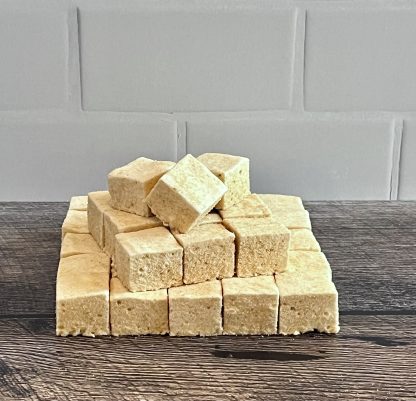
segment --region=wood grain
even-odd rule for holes
[[[329,260],[333,270],[334,279],[340,294],[340,313],[385,314],[412,314],[416,308],[416,202],[304,202],[311,214],[313,230]],[[55,307],[55,276],[59,257],[60,239],[60,228],[68,207],[68,203],[0,203],[0,281],[2,290],[0,294],[0,316],[6,317],[19,316],[53,316]]]
[[[1,285],[0,298],[0,315],[39,314],[54,314],[56,269],[59,260],[60,242],[60,229],[68,207],[68,203],[22,203],[0,203],[0,281]]]
[[[334,279],[340,293],[341,332],[335,336],[313,334],[296,337],[262,337],[172,338],[167,336],[82,338],[59,338],[54,335],[55,278],[60,246],[60,228],[68,207],[67,203],[0,203],[0,401],[23,400],[61,401],[95,400],[156,401],[168,399],[179,400],[327,400],[416,400],[416,384],[416,202],[305,202],[311,214],[313,229],[332,266]]]
[[[342,320],[343,331],[336,336],[314,334],[296,337],[232,337],[226,336],[214,338],[130,337],[116,338],[54,338],[54,319],[0,319],[0,399],[57,400],[161,400],[165,399],[184,400],[200,399],[205,400],[278,400],[360,399],[367,400],[414,400],[416,389],[416,344],[415,340],[416,316],[344,316]]]

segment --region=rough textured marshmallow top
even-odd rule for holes
[[[296,196],[289,195],[269,194],[259,194],[259,196],[269,208],[273,214],[273,210],[282,209],[292,209],[292,208],[297,210],[304,209],[302,201],[300,197]]]
[[[210,242],[216,240],[228,240],[233,243],[235,235],[231,232],[226,229],[222,224],[203,224],[205,225],[200,225],[193,229],[189,232],[185,234],[174,232],[173,233],[175,237],[182,246],[185,247],[195,244],[200,243]]]
[[[227,190],[226,186],[205,166],[191,155],[189,153],[177,163],[169,172],[162,176],[160,180],[170,187],[186,200],[191,203],[194,208],[200,213],[206,212],[207,204],[216,203]]]
[[[281,223],[290,229],[299,229],[303,228],[311,230],[312,226],[311,225],[311,221],[309,216],[309,212],[307,210],[281,209],[280,212],[274,210],[272,216],[272,220],[276,221]]]
[[[69,205],[69,209],[72,210],[86,211],[87,210],[88,200],[88,196],[86,195],[84,196],[75,196],[71,197],[70,203]]]
[[[224,226],[234,232],[237,236],[242,237],[254,237],[260,235],[289,234],[290,234],[289,230],[281,224],[272,221],[268,219],[245,218],[243,219],[227,219],[223,221]]]
[[[290,229],[291,238],[290,239],[290,249],[293,250],[317,251],[321,250],[320,246],[318,242],[310,229]]]
[[[98,254],[90,254],[76,255],[61,259],[58,267],[57,284],[57,300],[62,300],[76,298],[85,296],[102,295],[108,295],[110,268],[110,260],[104,253]]]
[[[223,292],[224,296],[231,295],[278,295],[278,290],[273,276],[256,276],[258,277],[240,278],[241,277],[226,278],[222,280]]]
[[[88,216],[86,211],[72,210],[68,210],[67,214],[64,220],[62,227],[62,231],[66,233],[72,231],[80,233],[89,233],[88,224]]]
[[[235,205],[225,210],[220,210],[220,214],[223,219],[238,218],[268,217],[272,215],[271,214],[270,210],[257,194],[250,194],[241,201]]]
[[[97,206],[99,208],[104,210],[111,207],[110,204],[111,197],[108,191],[94,191],[96,192],[92,192],[88,193],[88,199],[89,203],[90,201],[94,202]]]
[[[136,232],[116,234],[116,239],[129,255],[132,256],[139,254],[151,253],[170,252],[177,250],[182,250],[182,248],[177,242],[174,237],[166,227],[157,227]]]
[[[249,163],[249,159],[244,157],[230,155],[217,153],[207,153],[200,155],[197,159],[201,162],[213,173],[218,176],[223,176],[229,171],[236,167],[242,162]]]
[[[178,287],[173,287],[169,289],[169,297],[174,298],[189,298],[193,299],[208,298],[222,298],[222,293],[221,284],[220,280],[214,280],[201,283],[195,284],[186,285]]]
[[[91,234],[67,233],[62,241],[61,251],[60,256],[65,257],[78,254],[93,253],[101,253],[101,249],[98,245],[94,239]]]
[[[130,213],[114,209],[109,209],[105,211],[105,218],[109,220],[116,227],[118,232],[131,231],[137,229],[150,228],[154,227],[158,225],[162,226],[162,222],[156,217],[145,217]]]
[[[110,284],[110,294],[111,300],[135,299],[139,300],[158,301],[165,301],[167,298],[167,290],[165,289],[150,291],[135,292],[131,292],[127,289],[126,289],[118,278],[112,278]]]
[[[146,182],[152,179],[156,176],[160,176],[172,168],[175,164],[174,162],[166,161],[160,161],[149,159],[144,157],[140,157],[124,166],[115,169],[109,173],[108,177],[120,177],[127,178],[141,182]]]
[[[302,276],[317,277],[325,277],[329,280],[333,279],[332,278],[332,273],[329,262],[326,257],[322,252],[300,251],[289,251],[288,255],[287,274],[293,273],[297,275],[298,277]],[[281,274],[286,274],[286,272]]]
[[[338,294],[334,284],[330,281],[328,281],[325,277],[319,278],[300,278],[294,273],[286,272],[276,276],[276,283],[279,289],[280,296],[308,295],[315,294]]]

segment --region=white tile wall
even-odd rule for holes
[[[366,10],[358,9],[339,9],[335,11],[330,11],[323,9],[308,11],[306,21],[305,103],[308,110],[320,111],[381,110],[416,111],[416,9],[395,10],[378,7]]]
[[[416,199],[416,4],[410,0],[346,0],[332,1],[310,0],[175,0],[168,2],[161,0],[0,0],[0,200],[67,200],[69,196],[104,187],[108,170],[141,155],[173,160],[189,152],[196,154],[211,150],[245,154],[252,158],[252,183],[255,191],[296,193],[308,199]]]
[[[245,155],[251,159],[251,178],[254,191],[264,193],[277,193],[296,194],[311,200],[332,199],[389,199],[392,163],[393,125],[388,121],[326,121],[297,119],[292,121],[288,120],[271,120],[244,120],[188,122],[187,138],[188,152],[198,155],[205,152],[220,152]]]
[[[111,119],[99,115],[85,118],[79,121],[57,120],[46,121],[27,120],[23,122],[0,119],[1,152],[0,165],[1,179],[0,200],[32,200],[36,201],[57,200],[68,200],[73,194],[84,194],[90,191],[107,188],[107,173],[116,167],[124,164],[144,154],[150,158],[176,160],[176,122],[168,120],[135,118]]]
[[[14,5],[10,3],[4,4],[0,3],[0,110],[17,110],[59,108],[64,108],[68,95],[68,71],[67,67],[68,51],[68,40],[67,9],[60,7],[56,7],[52,3],[50,7],[33,7],[26,3],[27,7],[22,8],[16,1]]]
[[[237,8],[220,11],[216,5],[202,7],[197,10],[147,10],[121,8],[99,9],[80,9],[81,51],[81,65],[83,88],[83,107],[88,110],[147,111],[194,111],[286,109],[290,107],[294,40],[294,9],[268,10],[255,9],[248,11]]]
[[[416,199],[416,119],[405,120],[402,142],[402,149],[400,167],[399,199],[404,200],[412,200]]]

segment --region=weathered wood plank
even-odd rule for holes
[[[60,228],[68,207],[68,203],[22,203],[0,203],[0,315],[42,313],[54,313],[56,269],[59,258],[60,244]]]
[[[322,230],[317,226],[315,234],[332,267],[334,280],[339,291],[340,301],[340,307],[342,311],[385,311],[416,310],[416,231],[409,233],[404,230],[362,230],[358,231],[353,229],[333,230]]]
[[[322,229],[333,226],[339,229],[349,228],[354,229],[366,229],[370,228],[377,229],[405,229],[416,228],[416,201],[318,201],[312,202],[304,202],[305,206],[311,213],[312,221],[319,220],[319,224]]]
[[[306,207],[310,210],[314,231],[333,268],[334,279],[340,294],[340,310],[346,313],[407,313],[416,310],[416,202],[305,202]],[[0,282],[2,290],[0,294],[0,316],[41,314],[54,315],[55,275],[59,257],[60,239],[60,226],[64,218],[67,207],[67,203],[0,203]]]
[[[340,294],[340,310],[345,313],[362,312],[382,313],[388,312],[414,313],[416,304],[416,202],[365,202],[344,201],[340,202],[304,202],[311,214],[313,230],[332,266],[334,279]]]
[[[416,343],[414,333],[416,329],[416,316],[344,316],[342,320],[342,332],[336,336],[311,334],[297,337],[258,337],[176,338],[167,337],[83,338],[54,338],[54,319],[0,319],[0,399],[75,400],[84,399],[107,400],[160,400],[170,398],[177,400],[189,400],[193,399],[214,400],[258,399],[267,400],[377,399],[382,400],[414,400],[416,393]]]

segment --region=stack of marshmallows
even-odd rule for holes
[[[62,245],[57,276],[56,301],[56,335],[126,335],[167,334],[174,336],[186,336],[299,334],[310,331],[333,333],[339,332],[338,295],[332,280],[331,268],[312,232],[308,213],[298,196],[254,194],[250,192],[249,158],[215,153],[207,153],[195,158],[189,154],[178,162],[152,160],[142,157],[108,174],[108,191],[91,192],[86,196],[73,196],[62,229]]]

